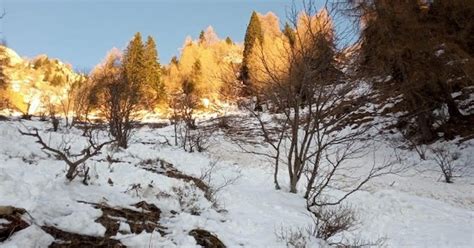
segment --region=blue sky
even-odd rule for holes
[[[291,4],[291,0],[174,0],[139,1],[84,0],[0,0],[1,5],[6,11],[6,15],[2,21],[1,30],[9,46],[22,56],[33,57],[39,54],[46,54],[70,63],[78,70],[89,69],[102,60],[108,50],[113,47],[124,48],[135,32],[140,31],[143,36],[150,35],[154,37],[157,43],[161,62],[168,63],[172,56],[177,54],[187,35],[197,37],[200,31],[211,24],[219,36],[224,38],[229,35],[234,41],[242,41],[252,10],[265,13],[271,11],[277,14],[283,22],[287,9]]]

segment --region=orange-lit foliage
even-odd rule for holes
[[[326,10],[321,10],[316,16],[308,16],[303,13],[300,14],[296,23],[294,23],[296,30],[287,25],[287,32],[291,32],[291,35],[280,31],[278,17],[274,14],[270,12],[265,15],[258,14],[262,26],[263,34],[263,41],[258,43],[253,48],[249,60],[250,77],[256,93],[267,90],[267,86],[278,79],[272,77],[281,77],[287,75],[289,67],[287,58],[293,50],[292,45],[296,50],[300,50],[304,47],[310,46],[312,43],[311,37],[315,37],[315,33],[323,33],[328,35],[327,39],[332,39],[333,31],[333,27],[332,22]],[[267,71],[273,71],[270,77]]]
[[[199,40],[193,40],[188,37],[185,42],[181,50],[181,54],[177,62],[172,62],[167,66],[164,77],[165,86],[169,95],[181,91],[182,81],[193,76],[193,68],[198,60],[200,65],[200,76],[194,80],[196,93],[199,97],[208,99],[214,103],[220,100],[219,91],[228,83],[227,79],[237,77],[234,71],[229,69],[234,64],[240,64],[242,59],[242,46],[228,42],[223,39],[219,39],[212,28],[208,27]]]
[[[51,59],[44,55],[41,55],[32,60],[20,58],[13,50],[2,46],[0,49],[0,57],[9,59],[9,63],[3,66],[5,77],[6,86],[4,92],[10,103],[10,107],[25,114],[51,114],[61,110],[61,104],[65,102],[69,96],[70,89],[76,81],[80,80],[84,77],[73,71],[71,65],[65,64],[56,59]]]
[[[200,99],[201,107],[207,108],[229,102],[236,101],[241,93],[242,83],[239,79],[239,72],[243,57],[243,44],[235,43],[229,38],[225,39],[219,38],[211,26],[201,33],[199,38],[194,40],[188,37],[183,45],[179,58],[172,60],[163,70],[162,80],[166,91],[165,94],[168,98],[181,92],[183,81],[192,78],[196,96]],[[70,65],[66,65],[55,59],[51,59],[44,55],[39,56],[32,60],[26,60],[21,58],[8,48],[2,47],[0,55],[9,60],[8,65],[4,68],[7,84],[2,93],[6,95],[14,108],[26,114],[53,113],[67,113],[80,109],[73,105],[78,103],[72,90],[80,91],[84,90],[85,77],[74,72]],[[287,33],[282,32],[279,19],[274,13],[257,14],[263,34],[262,40],[258,42],[252,47],[248,58],[249,76],[252,82],[254,93],[263,90],[272,80],[265,71],[269,69],[283,76],[289,68],[285,58],[291,46],[303,46],[307,43],[305,35],[306,31],[318,32],[327,27],[325,22],[329,20],[327,13],[322,12],[312,17],[301,15],[296,25],[296,30],[289,28],[296,34],[301,34],[290,43]],[[101,71],[103,64],[96,67],[92,73],[92,78]],[[193,75],[197,64],[199,64],[199,76]],[[308,21],[316,18],[322,21]],[[119,50],[115,49],[113,53],[118,54]]]

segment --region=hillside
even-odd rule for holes
[[[42,5],[48,27],[59,23],[65,30],[50,28],[30,44],[15,44],[19,51],[47,51],[62,58],[76,56],[78,61],[104,56],[88,73],[75,71],[73,66],[44,54],[25,59],[6,46],[0,46],[0,247],[36,248],[51,247],[195,247],[214,248],[237,247],[341,248],[350,247],[433,247],[474,248],[474,76],[474,2],[462,0],[405,1],[365,0],[309,1],[293,2],[282,15],[281,3],[243,1],[227,15],[216,11],[225,3],[212,3],[205,14],[194,10],[205,3],[180,4],[185,18],[173,9],[166,14],[166,26],[147,18],[163,18],[156,10],[168,10],[172,3],[80,3],[95,9],[84,15],[87,31],[68,24],[75,20],[64,19]],[[167,64],[160,60],[162,53],[168,61],[169,40],[183,29],[188,31],[194,29]],[[131,38],[105,53],[103,44],[115,44],[109,38],[123,41],[125,31]],[[241,20],[242,11],[249,16],[245,31],[232,23]],[[59,34],[72,40],[41,43],[43,37],[52,38]],[[32,3],[15,9],[37,16]],[[54,2],[68,14],[74,5]],[[208,24],[214,15],[220,17],[214,27]],[[121,10],[133,10],[125,16]],[[98,46],[105,55],[96,53]],[[244,7],[258,8],[262,13]]]
[[[81,80],[82,76],[75,72],[70,65],[65,64],[58,60],[49,58],[45,55],[40,55],[32,59],[21,58],[16,52],[9,48],[0,45],[0,59],[8,61],[8,63],[2,66],[2,71],[6,78],[4,79],[7,83],[6,89],[3,89],[9,100],[8,108],[13,111],[18,111],[25,114],[38,114],[48,112],[49,105],[60,105],[63,100],[67,97],[67,93],[74,82]]]
[[[1,164],[0,205],[26,209],[24,220],[27,224],[11,236],[0,236],[4,241],[1,247],[43,247],[54,243],[58,245],[61,240],[80,246],[85,245],[86,237],[95,237],[96,242],[110,238],[130,247],[195,247],[199,244],[189,231],[200,229],[209,231],[228,247],[286,247],[285,241],[277,237],[282,233],[306,228],[313,222],[307,215],[302,196],[287,193],[287,178],[281,175],[283,190],[275,191],[270,180],[272,172],[271,164],[250,154],[242,154],[236,146],[218,133],[214,134],[212,145],[207,153],[189,153],[161,142],[173,139],[172,125],[163,128],[141,127],[135,134],[127,151],[109,147],[86,164],[91,168],[88,185],[83,185],[79,179],[68,183],[64,177],[64,164],[43,152],[33,138],[22,136],[16,130],[25,126],[38,128],[42,133],[47,132],[48,124],[44,122],[11,120],[1,122],[1,140],[16,140],[15,144],[2,143],[0,147]],[[356,209],[359,222],[357,229],[341,233],[347,238],[361,239],[373,241],[382,237],[388,247],[414,246],[439,247],[469,247],[472,242],[472,220],[474,216],[474,193],[472,159],[474,143],[467,142],[460,146],[458,163],[466,166],[463,176],[452,185],[441,182],[433,161],[420,161],[415,151],[404,151],[400,155],[408,168],[401,173],[379,177],[347,200]],[[63,130],[47,138],[51,144],[60,144],[66,140],[73,140],[71,151],[77,151],[84,140],[80,135],[81,131],[74,128]],[[381,141],[374,144],[378,148],[374,157],[364,157],[351,162],[362,165],[359,170],[366,170],[371,163],[391,156],[393,149],[385,142]],[[210,182],[202,180],[211,187],[219,187],[229,180],[234,181],[217,193],[216,200],[209,201],[201,185],[188,178],[201,178],[215,162]],[[145,206],[154,206],[145,217],[128,214],[119,209],[129,209],[141,212],[141,208],[132,205],[146,201]],[[326,247],[323,241],[303,236],[299,242],[306,242],[309,247]],[[10,218],[0,215],[3,228],[8,227]],[[151,223],[142,227],[134,218],[144,218]],[[439,142],[438,146],[451,147],[457,150],[455,143]],[[56,228],[67,233],[63,235],[56,233]]]

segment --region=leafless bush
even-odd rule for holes
[[[134,127],[133,122],[136,115],[136,111],[139,107],[140,93],[138,82],[129,82],[122,70],[119,55],[110,54],[99,68],[96,68],[91,75],[91,79],[93,82],[93,88],[91,89],[90,102],[98,108],[107,121],[109,126],[109,134],[116,142],[118,146],[126,149]]]
[[[370,241],[356,238],[349,239],[345,237],[344,233],[349,232],[354,230],[358,224],[354,211],[349,205],[340,204],[335,206],[328,206],[311,208],[311,213],[313,221],[313,225],[310,225],[305,228],[293,228],[283,227],[275,234],[280,241],[286,242],[287,247],[309,247],[309,243],[312,238],[323,240],[329,245],[331,246],[343,248],[348,247],[382,247],[385,238],[380,238],[374,241]]]
[[[459,158],[459,153],[453,152],[448,149],[444,148],[433,148],[431,150],[433,154],[433,158],[434,162],[438,165],[441,170],[441,171],[446,183],[453,183],[453,178],[455,177],[459,177],[460,169],[457,163],[457,161]]]
[[[206,151],[209,147],[210,143],[211,131],[205,126],[200,126],[196,125],[194,130],[190,128],[186,125],[181,125],[180,130],[181,130],[180,135],[181,144],[184,150],[190,152],[195,152],[193,151],[202,152]]]
[[[230,117],[226,115],[222,115],[224,116],[219,117],[217,127],[221,128],[222,129],[227,129],[231,128],[230,119]]]
[[[404,141],[408,142],[408,144],[409,148],[413,149],[419,155],[420,159],[424,160],[428,159],[427,158],[426,154],[428,150],[428,146],[425,144],[415,141],[413,137],[412,137],[408,134],[402,130],[401,132],[400,132],[404,140]]]
[[[341,205],[332,206],[316,207],[312,207],[308,208],[314,218],[313,218],[315,226],[313,233],[316,238],[322,239],[328,241],[332,237],[343,232],[349,231],[356,226],[356,218],[354,212],[350,206],[341,204]]]
[[[197,193],[197,187],[193,184],[186,184],[185,186],[177,187],[173,187],[172,190],[176,195],[178,199],[178,202],[180,206],[182,211],[184,211],[188,212],[193,215],[199,215],[202,211],[201,206],[200,208],[199,201],[201,196]]]
[[[87,95],[85,96],[80,96],[80,94],[84,92],[79,92],[81,84],[85,81],[81,76],[81,78],[76,81],[77,80],[69,80],[67,81],[65,86],[64,87],[66,91],[66,93],[60,100],[60,111],[61,111],[65,121],[65,127],[72,127],[73,123],[73,119],[71,122],[69,119],[71,112],[75,109],[79,109],[74,106],[76,102],[77,103],[80,103],[80,101],[76,101],[76,97],[87,97]]]
[[[132,185],[131,183],[124,192],[125,193],[134,193],[135,196],[138,197],[140,196],[140,193],[143,189],[140,183],[132,183]]]
[[[79,81],[74,85],[73,94],[72,110],[74,115],[70,125],[73,126],[77,123],[84,122],[88,122],[90,113],[93,107],[92,101],[94,96],[92,92],[93,88],[93,80],[89,78],[84,74],[83,76],[84,78],[80,81]]]
[[[196,120],[195,114],[195,110],[198,106],[198,99],[194,87],[194,82],[190,79],[184,79],[181,91],[171,95],[173,96],[169,100],[168,104],[171,109],[171,114],[169,118],[174,127],[175,145],[180,144],[185,151],[192,152],[196,151],[201,152],[205,151],[208,146],[208,142],[210,134],[205,127],[199,127]]]
[[[23,135],[28,136],[36,138],[37,142],[45,152],[53,154],[56,158],[61,160],[65,162],[68,167],[66,175],[66,178],[70,181],[74,180],[77,176],[82,174],[83,179],[83,183],[87,185],[87,180],[88,176],[89,168],[84,165],[86,161],[93,157],[98,155],[103,147],[113,142],[113,140],[103,142],[99,142],[98,131],[94,135],[91,131],[87,136],[88,145],[78,153],[71,153],[71,147],[68,140],[63,137],[62,143],[57,147],[54,148],[45,142],[43,138],[37,129],[32,130],[34,131],[26,131],[18,130]]]
[[[208,190],[205,193],[207,198],[212,202],[214,207],[218,207],[218,194],[224,189],[229,186],[235,185],[242,176],[239,170],[237,175],[230,177],[226,177],[222,175],[220,183],[216,183],[215,179],[216,175],[219,171],[221,169],[218,164],[219,162],[218,160],[210,161],[208,167],[204,169],[201,169],[201,171],[199,179],[204,182],[209,186]]]
[[[310,237],[309,234],[308,230],[303,228],[299,228],[293,229],[281,227],[281,229],[276,232],[277,239],[282,242],[285,242],[287,247],[292,248],[304,248],[308,247],[308,242]]]

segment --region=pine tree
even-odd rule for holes
[[[161,79],[161,67],[159,61],[155,40],[150,36],[148,36],[144,47],[143,62],[144,66],[143,71],[144,81],[144,85],[146,89],[148,103],[150,101],[156,100],[163,96],[164,88]]]
[[[200,44],[204,43],[205,39],[205,33],[203,29],[200,33],[199,38],[199,42]]]
[[[123,73],[125,78],[134,90],[135,96],[131,99],[135,99],[138,101],[142,93],[144,82],[144,47],[141,35],[138,31],[128,45],[123,57],[122,61],[122,65]]]
[[[290,45],[293,46],[294,46],[296,38],[295,36],[295,32],[288,23],[285,23],[285,26],[283,30],[283,34],[286,36],[288,40]]]
[[[225,42],[229,45],[232,45],[233,43],[232,39],[228,36],[227,36],[225,41],[227,41]]]
[[[173,56],[170,62],[170,64],[174,64],[174,65],[178,66],[179,62],[178,58],[176,57],[178,56]]]
[[[246,32],[244,42],[244,61],[250,54],[252,49],[257,41],[262,42],[263,40],[263,33],[260,20],[256,12],[254,11],[251,16]]]
[[[248,62],[250,56],[253,48],[257,42],[263,42],[263,33],[260,20],[256,12],[254,11],[251,16],[246,32],[244,42],[243,60],[242,64],[241,73],[241,78],[244,84],[247,88],[247,93],[249,93],[249,88],[251,87],[250,76],[250,70]]]

